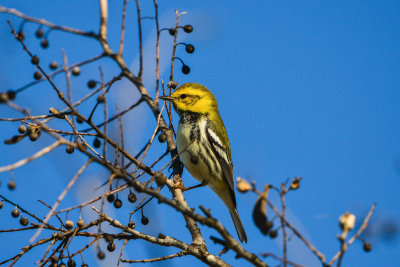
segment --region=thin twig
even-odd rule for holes
[[[121,262],[128,263],[144,263],[153,262],[162,261],[175,258],[184,256],[189,254],[189,253],[185,251],[181,251],[177,253],[171,255],[154,258],[150,259],[136,260],[129,260],[121,259]]]
[[[64,141],[62,140],[58,140],[49,146],[44,148],[33,155],[29,157],[18,161],[13,164],[2,167],[0,167],[0,173],[3,172],[13,170],[22,166],[36,159],[45,155],[53,150],[57,147],[62,144],[64,144]]]
[[[139,0],[136,0],[137,13],[138,21],[138,25],[139,43],[139,69],[138,78],[141,80],[143,72],[143,52],[142,35],[141,16],[140,6],[139,4]]]
[[[333,264],[338,258],[339,257],[346,252],[348,248],[362,233],[365,230],[372,215],[376,206],[376,203],[374,203],[371,207],[369,211],[362,224],[355,234],[345,243],[342,249],[334,255],[334,256],[331,260],[326,266],[332,266]]]
[[[121,30],[120,41],[120,45],[118,53],[118,56],[122,56],[124,43],[125,29],[126,12],[127,0],[124,0],[123,6],[122,17]]]
[[[75,175],[70,181],[67,186],[64,190],[59,196],[56,201],[51,208],[51,209],[43,221],[42,226],[36,232],[32,237],[29,242],[33,243],[40,234],[43,229],[42,227],[48,222],[53,214],[55,214],[56,209],[67,194],[76,181],[81,175],[84,171],[89,165],[92,161],[90,158],[78,171]]]

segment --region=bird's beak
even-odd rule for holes
[[[162,96],[158,98],[168,101],[172,101],[173,99],[173,97],[167,96]]]

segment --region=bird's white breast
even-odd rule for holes
[[[191,133],[192,129],[192,124],[188,123],[179,123],[177,133],[177,149],[180,154],[180,158],[185,167],[190,173],[194,178],[201,182],[209,183],[210,179],[216,178],[210,172],[210,168],[202,159],[200,154],[207,155],[207,154],[203,146],[207,145],[206,126],[208,120],[201,118],[198,122],[200,137],[199,139],[203,141],[198,141],[198,139],[194,139],[195,141],[190,140]],[[197,157],[197,161],[195,164],[193,161],[193,157]],[[215,164],[215,161],[210,160],[209,163]],[[211,166],[215,168],[214,164]]]

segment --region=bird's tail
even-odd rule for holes
[[[234,223],[237,233],[238,236],[241,242],[243,242],[247,243],[247,236],[241,221],[237,210],[236,208],[232,208],[234,209],[229,209],[231,217]]]

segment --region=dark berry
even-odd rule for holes
[[[27,226],[29,222],[28,218],[24,217],[21,217],[19,222],[21,222],[19,223],[23,226]]]
[[[73,221],[69,220],[67,220],[65,224],[65,226],[67,229],[71,229],[75,226],[74,225]]]
[[[26,126],[23,124],[21,124],[18,129],[18,131],[20,134],[24,134],[26,131]]]
[[[70,145],[69,144],[66,148],[66,152],[69,154],[72,154],[74,151],[74,147]]]
[[[31,59],[31,63],[34,65],[38,65],[39,63],[39,56],[38,58],[35,54]]]
[[[107,201],[111,203],[112,202],[114,202],[115,198],[114,194],[111,194],[107,196]]]
[[[79,219],[77,222],[77,226],[81,228],[85,225],[83,219]]]
[[[76,117],[77,124],[78,122],[79,124],[83,123],[83,121],[80,117]]]
[[[119,209],[120,208],[122,207],[122,201],[120,199],[116,199],[113,204],[115,208]]]
[[[142,215],[141,222],[143,225],[147,225],[149,223],[149,219],[145,216],[143,216]]]
[[[75,76],[79,76],[81,71],[80,72],[80,68],[78,67],[74,67],[71,72],[72,75]]]
[[[364,242],[363,249],[365,252],[370,252],[372,248],[372,245],[370,243],[366,242]]]
[[[8,101],[8,97],[7,93],[1,92],[0,95],[0,103],[4,103]]]
[[[107,243],[110,243],[114,241],[112,240],[114,240],[112,236],[108,234],[104,234],[104,238]]]
[[[18,35],[18,39],[20,40],[24,40],[25,38],[25,33],[21,30],[16,34]]]
[[[128,196],[128,201],[132,203],[136,202],[137,198],[135,194],[134,193],[130,193]]]
[[[100,250],[97,254],[98,259],[103,260],[105,257],[105,253],[104,252]]]
[[[36,132],[31,132],[29,135],[30,140],[34,142],[35,141],[39,138],[39,134]]]
[[[52,70],[56,70],[59,66],[57,62],[55,61],[54,61],[50,63],[49,68]]]
[[[189,74],[190,72],[190,67],[187,65],[183,65],[182,68],[182,73],[185,74]]]
[[[104,95],[100,95],[97,97],[97,101],[100,103],[104,103],[105,101],[105,96]]]
[[[70,267],[75,267],[76,265],[75,261],[71,258],[70,258],[67,263],[67,266]]]
[[[97,83],[95,80],[89,80],[87,84],[88,88],[92,89],[96,87]]]
[[[85,263],[80,266],[82,267],[88,267],[88,264]]]
[[[3,202],[1,201],[0,201],[0,208],[1,210],[3,206]]]
[[[276,230],[273,230],[269,232],[269,237],[273,239],[277,237],[277,233],[278,234]]]
[[[128,224],[128,227],[132,229],[135,229],[135,223],[132,221],[131,220]]]
[[[164,143],[167,139],[166,135],[164,133],[160,133],[158,137],[158,139],[160,143]]]
[[[61,267],[67,267],[63,262],[58,266]]]
[[[193,45],[189,44],[187,44],[185,49],[187,53],[192,54],[193,53],[195,49]]]
[[[16,206],[12,211],[11,213],[12,217],[16,218],[19,217],[20,213],[20,212]]]
[[[193,26],[191,25],[185,25],[183,28],[186,33],[191,33],[193,30]]]
[[[16,186],[16,184],[14,180],[10,180],[8,183],[8,185],[7,185],[9,190],[15,190]]]
[[[60,260],[59,259],[56,255],[53,255],[51,258],[51,262],[56,263]]]
[[[44,33],[42,29],[38,29],[35,33],[35,36],[40,39],[41,38],[43,37]]]
[[[168,30],[170,35],[173,36],[175,35],[176,29],[175,28],[171,28],[169,29]]]
[[[16,95],[15,91],[11,90],[8,90],[7,92],[7,96],[9,100],[14,100],[16,96]]]
[[[47,39],[43,39],[41,42],[41,47],[45,49],[48,48],[49,44],[48,40]]]
[[[101,145],[101,141],[97,138],[95,138],[93,142],[93,146],[96,148],[99,148]]]
[[[273,225],[273,221],[267,221],[266,224],[267,229],[269,229],[273,228],[274,224]]]
[[[107,245],[107,249],[109,252],[113,252],[114,251],[116,247],[114,243],[112,243],[114,242],[110,243]]]
[[[42,73],[38,71],[35,71],[34,75],[33,76],[35,80],[40,80],[42,76]]]

